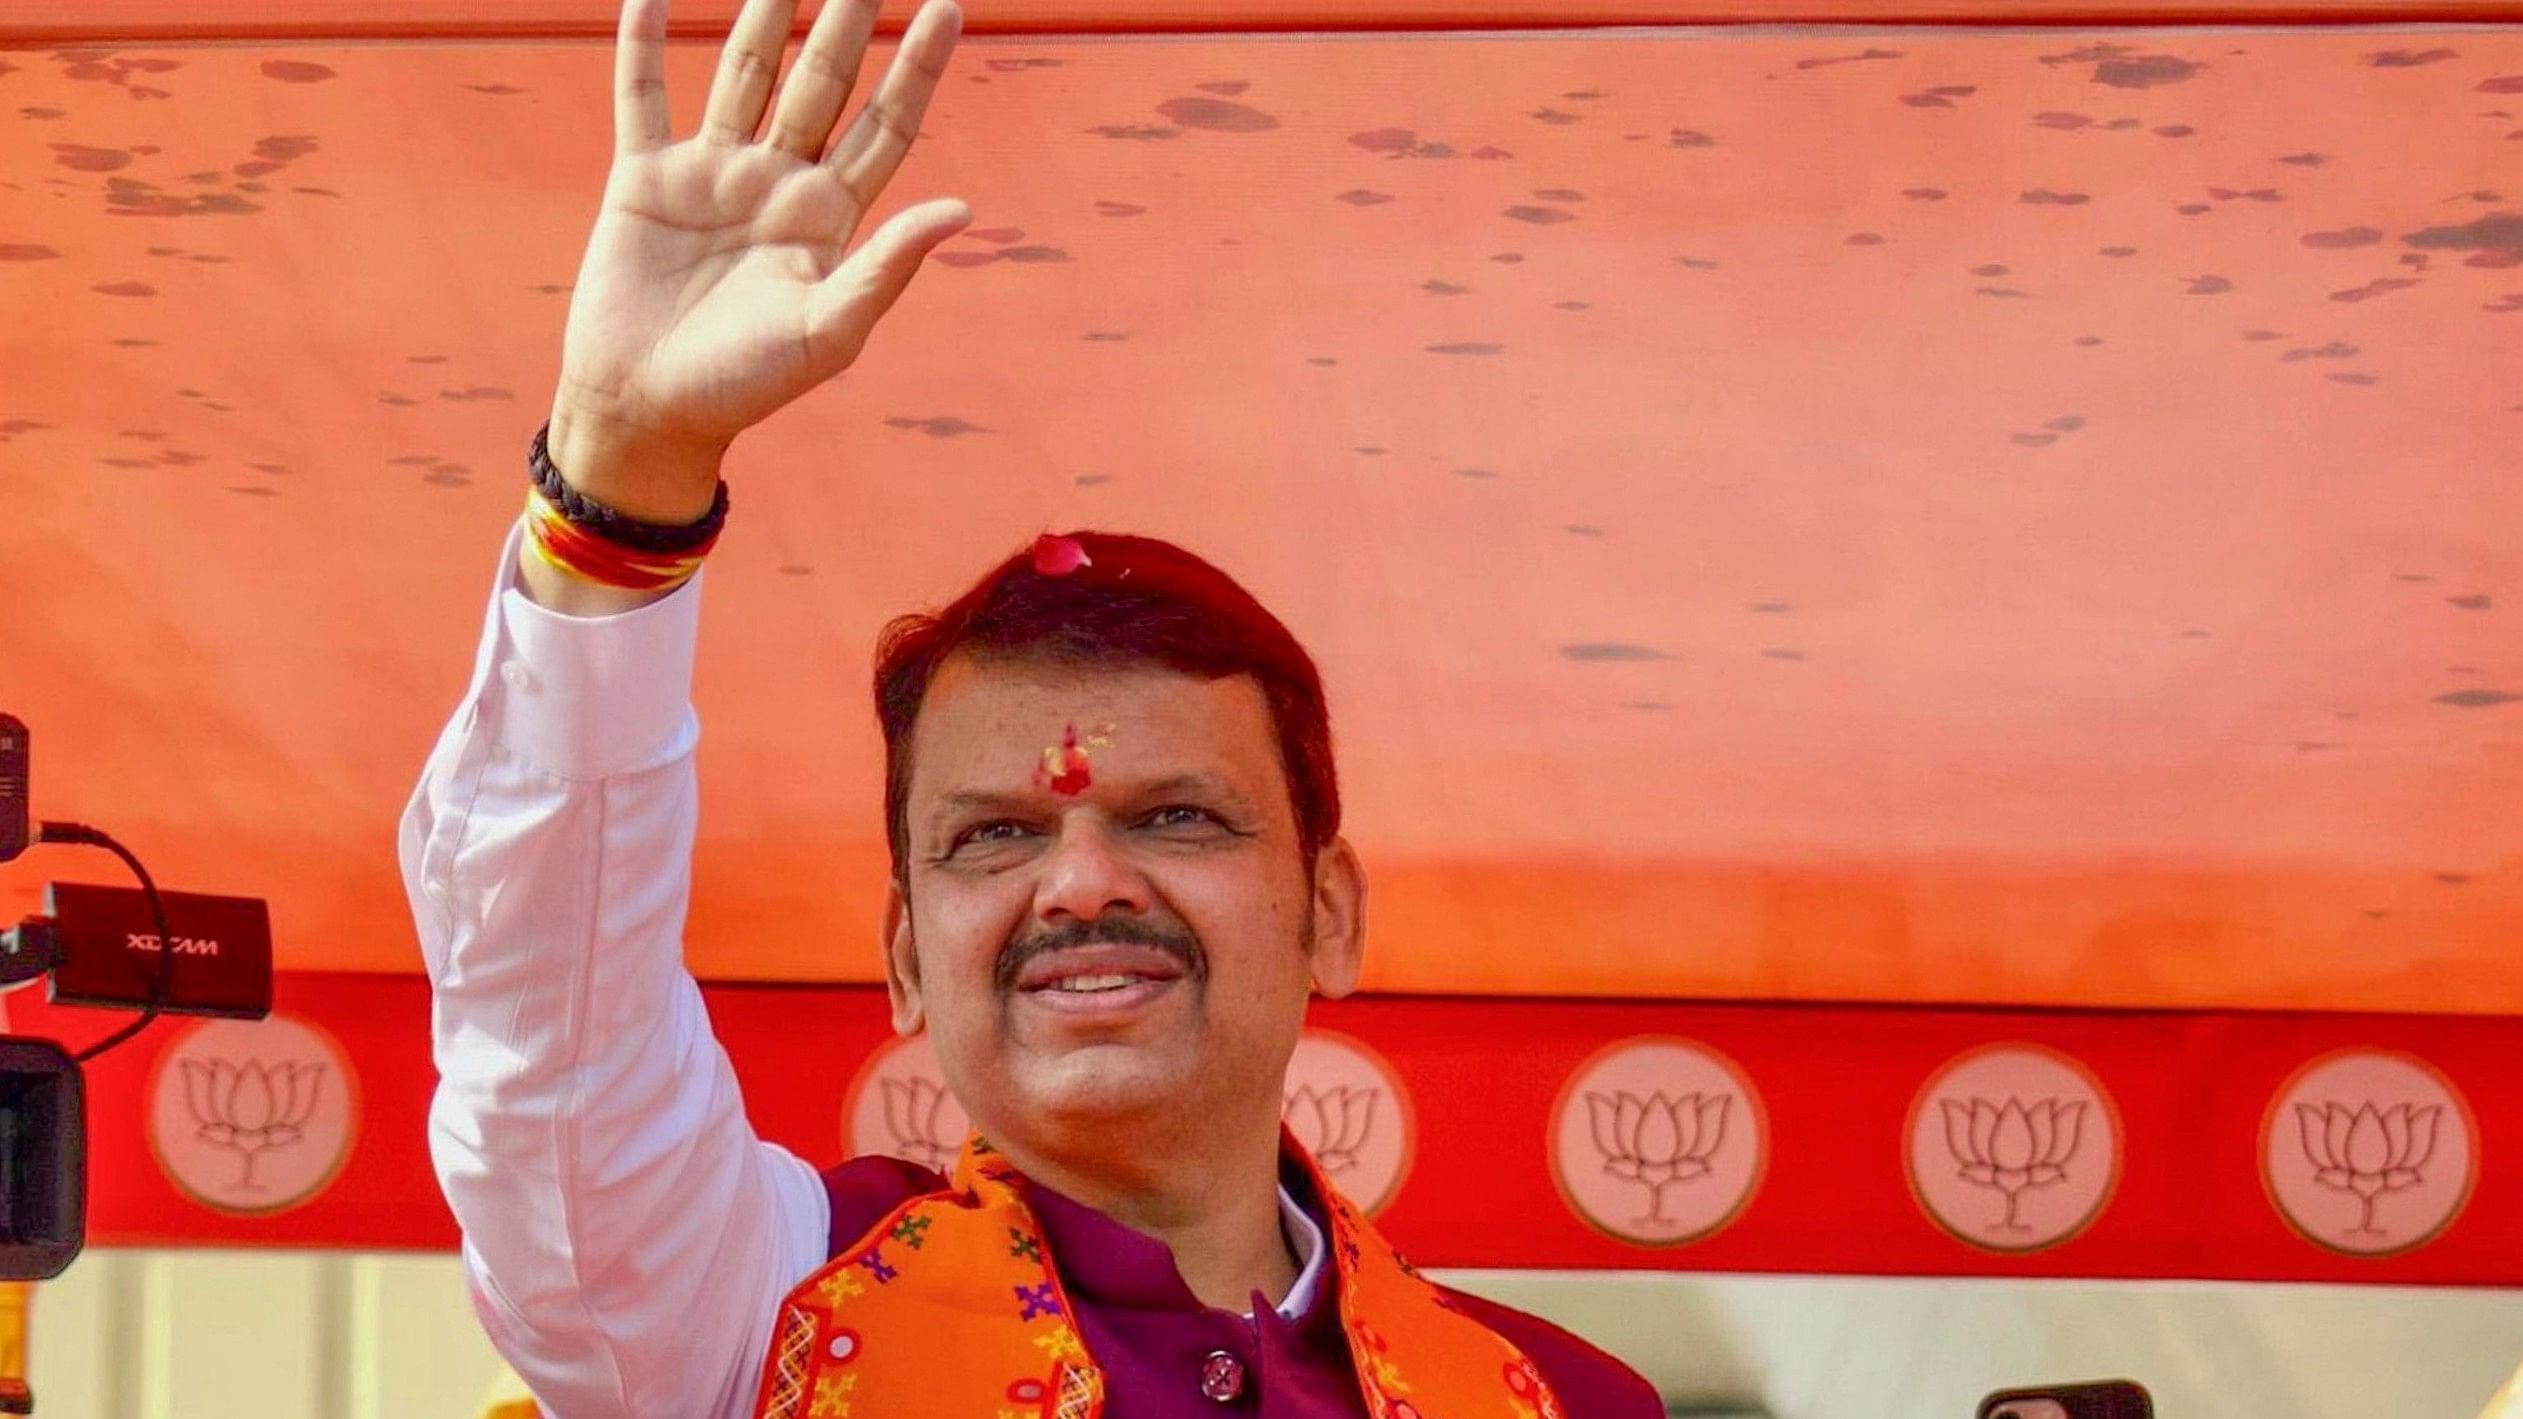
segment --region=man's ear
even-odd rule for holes
[[[1309,964],[1315,991],[1328,998],[1344,997],[1355,990],[1362,968],[1365,933],[1366,879],[1356,853],[1344,838],[1336,838],[1319,853],[1314,873],[1312,946]]]
[[[880,928],[880,945],[883,953],[893,1026],[898,1035],[909,1036],[918,1033],[925,1021],[911,915],[903,885],[898,880],[889,882]]]

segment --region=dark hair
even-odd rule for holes
[[[1339,828],[1340,806],[1326,703],[1316,666],[1287,628],[1229,575],[1179,546],[1149,537],[1081,531],[1043,539],[1011,556],[940,612],[896,617],[879,636],[874,675],[875,701],[885,743],[888,835],[896,881],[908,882],[907,802],[911,735],[929,684],[940,666],[958,652],[979,659],[1102,668],[1157,667],[1212,679],[1248,674],[1259,683],[1271,712],[1304,860],[1310,866]]]

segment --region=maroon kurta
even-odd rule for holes
[[[1254,1413],[1265,1419],[1364,1419],[1366,1413],[1337,1311],[1335,1270],[1326,1263],[1314,1302],[1300,1320],[1288,1321],[1257,1292],[1251,1318],[1203,1305],[1183,1283],[1167,1245],[1046,1188],[1028,1183],[1024,1196],[1039,1220],[1089,1354],[1105,1375],[1111,1419],[1205,1419],[1230,1413]],[[1651,1385],[1617,1360],[1546,1321],[1448,1289],[1446,1297],[1532,1358],[1572,1419],[1663,1419],[1665,1408]],[[908,1199],[947,1187],[941,1175],[889,1156],[854,1159],[823,1174],[833,1207],[828,1255],[838,1255]],[[1301,1176],[1287,1180],[1300,1205],[1321,1218]],[[1211,1390],[1233,1390],[1231,1399],[1211,1399]]]

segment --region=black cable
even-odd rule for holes
[[[82,844],[103,848],[119,856],[138,878],[157,927],[159,951],[149,1002],[136,1020],[73,1056],[74,1063],[83,1063],[136,1036],[158,1016],[171,991],[171,973],[176,947],[158,890],[144,866],[127,848],[100,830],[73,822],[41,821],[36,840],[40,842]]]

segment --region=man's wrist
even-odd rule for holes
[[[706,517],[713,507],[725,455],[724,445],[680,439],[625,427],[557,405],[551,416],[546,446],[553,465],[571,488],[635,521],[682,527]]]

